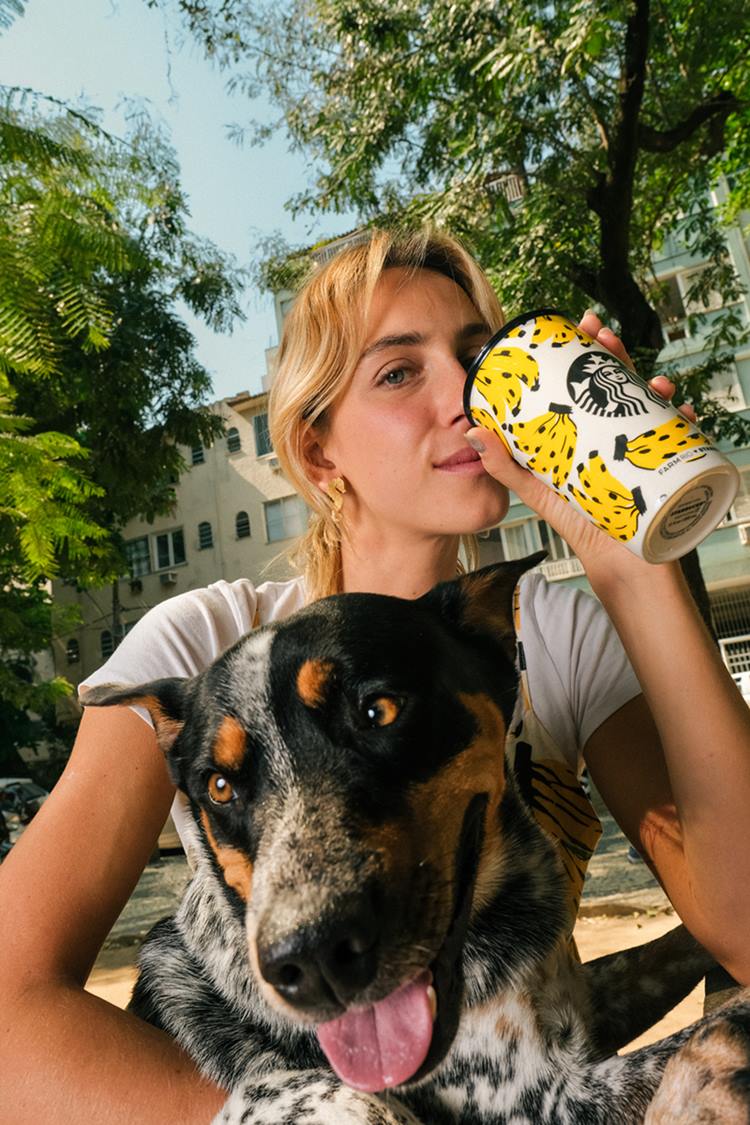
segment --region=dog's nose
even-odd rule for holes
[[[346,1004],[372,981],[376,973],[379,926],[375,912],[368,903],[359,901],[356,905],[329,917],[322,923],[297,929],[267,944],[259,931],[257,948],[259,967],[263,976],[287,1002],[302,1010],[314,1010],[330,1004],[333,999]]]

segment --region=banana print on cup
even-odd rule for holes
[[[649,562],[661,562],[680,557],[704,539],[724,517],[738,490],[739,476],[735,467],[720,454],[706,437],[620,361],[557,309],[543,309],[515,318],[489,340],[468,371],[463,403],[469,421],[497,433],[516,460],[541,478],[603,530]]]
[[[562,489],[569,475],[576,446],[577,428],[572,416],[572,408],[567,405],[550,403],[548,412],[527,422],[503,423],[502,428],[511,435],[513,445],[517,451],[528,455],[527,466],[542,476],[550,476],[555,489]]]
[[[653,470],[687,450],[691,449],[695,451],[691,460],[698,460],[706,455],[706,437],[683,417],[679,416],[654,429],[650,429],[628,440],[627,435],[621,433],[615,440],[614,458],[619,461],[626,459],[633,465],[643,469]]]
[[[614,477],[597,451],[589,454],[588,464],[580,463],[576,469],[581,488],[568,484],[569,492],[594,523],[609,534],[623,542],[628,542],[637,534],[639,518],[645,513],[646,508],[640,487],[636,486],[632,492],[619,480]]]

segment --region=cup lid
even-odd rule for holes
[[[523,323],[540,316],[558,316],[573,320],[568,314],[562,310],[554,307],[542,307],[518,315],[505,323],[488,341],[482,348],[469,367],[464,385],[463,400],[463,406],[466,417],[471,422],[472,426],[476,424],[471,416],[470,403],[471,388],[478,371],[489,354],[510,332]]]

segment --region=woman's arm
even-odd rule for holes
[[[227,1095],[203,1079],[183,1051],[163,1032],[85,992],[83,987],[102,943],[132,891],[152,851],[170,805],[173,789],[150,726],[127,708],[86,712],[66,771],[0,869],[0,993],[3,997],[0,1041],[0,1119],[20,1124],[53,1120],[59,1125],[89,1121],[107,1125],[210,1121]]]
[[[615,817],[648,856],[678,912],[693,933],[741,983],[750,981],[750,714],[701,619],[678,566],[632,566],[626,558],[623,568],[589,573],[590,580],[619,633],[645,694],[609,718],[591,738],[585,752],[595,781]]]
[[[467,436],[481,443],[483,466],[553,527],[572,546],[619,634],[643,689],[644,697],[623,707],[590,737],[586,753],[595,781],[621,826],[645,851],[676,908],[694,934],[740,982],[750,981],[750,714],[700,618],[678,564],[656,566],[645,563],[586,520],[530,472],[513,461],[501,441],[489,431],[474,429]],[[598,333],[601,342],[623,356],[620,343],[606,328]],[[597,320],[583,326],[597,336]]]

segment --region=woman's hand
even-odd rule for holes
[[[639,565],[640,560],[583,516],[547,484],[514,460],[500,438],[490,431],[480,427],[472,427],[465,435],[470,444],[480,453],[486,471],[515,493],[521,501],[543,518],[569,545],[589,573],[598,567]],[[612,330],[605,326],[594,312],[588,310],[581,319],[579,326],[632,370],[633,364],[621,340]],[[676,389],[674,384],[664,376],[656,376],[648,385],[666,400],[671,401]],[[692,423],[697,420],[692,406],[686,405],[679,409]]]

